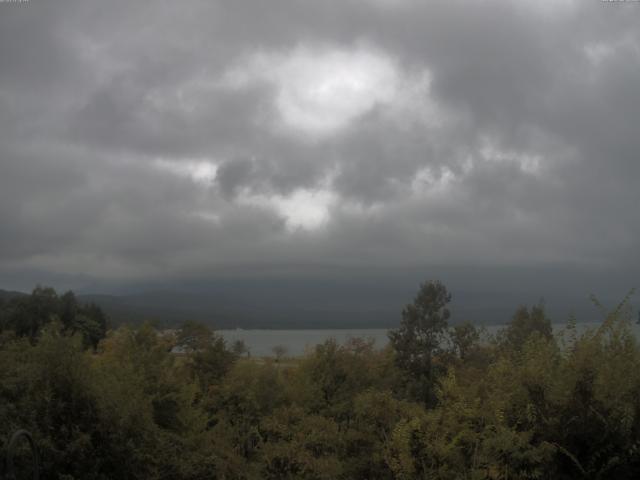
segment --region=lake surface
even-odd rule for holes
[[[281,330],[248,330],[239,329],[235,330],[217,330],[229,344],[237,340],[243,340],[253,356],[273,356],[273,347],[282,346],[286,348],[286,356],[298,356],[304,354],[307,350],[312,349],[318,344],[322,343],[328,339],[333,338],[342,345],[351,338],[371,338],[375,340],[375,346],[382,348],[388,343],[388,329],[337,329]]]
[[[322,329],[288,330],[248,330],[239,329],[235,330],[220,330],[216,331],[230,344],[237,340],[243,340],[253,356],[273,356],[273,347],[282,346],[287,350],[285,356],[299,356],[330,338],[334,338],[339,344],[343,344],[351,338],[361,338],[374,339],[376,347],[383,348],[388,342],[388,329]],[[578,332],[597,327],[601,323],[579,323],[577,327]],[[492,335],[498,332],[505,325],[491,325],[484,327],[487,333]],[[632,328],[637,337],[640,338],[640,325],[633,324]],[[554,331],[560,332],[567,324],[554,324]]]

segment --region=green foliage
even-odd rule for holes
[[[249,349],[246,344],[243,340],[237,339],[239,340],[234,341],[234,342],[231,349],[233,353],[240,357],[244,354],[245,354],[250,357],[250,353]]]
[[[517,309],[511,321],[503,333],[502,340],[505,346],[509,349],[516,351],[521,350],[531,335],[537,335],[543,338],[548,339],[552,338],[553,333],[550,319],[546,316],[543,304],[528,309],[523,306]]]
[[[206,325],[198,322],[190,321],[184,321],[179,330],[178,330],[176,342],[179,347],[190,353],[205,349],[211,345],[216,339],[214,332]]]
[[[479,330],[472,324],[467,322],[451,327],[449,334],[454,353],[463,361],[468,359],[473,353],[477,351],[481,335]]]
[[[20,427],[32,431],[41,454],[44,479],[256,479],[440,479],[444,480],[589,479],[632,479],[640,476],[640,348],[631,330],[632,313],[627,299],[606,316],[600,328],[579,333],[574,321],[559,335],[553,336],[542,307],[520,308],[496,341],[488,341],[470,324],[447,328],[449,294],[438,282],[425,284],[413,304],[404,309],[403,321],[387,349],[375,349],[372,342],[355,338],[343,346],[330,339],[302,357],[283,360],[239,357],[241,349],[228,350],[222,338],[206,326],[189,322],[175,335],[157,331],[149,323],[136,328],[124,327],[94,336],[86,316],[101,326],[100,313],[78,303],[71,292],[58,297],[52,290],[37,288],[31,296],[9,298],[0,305],[0,318],[4,329],[0,338],[0,449],[10,432]]]
[[[177,335],[176,343],[178,347],[188,354],[185,364],[191,378],[197,382],[202,390],[206,391],[209,387],[222,379],[238,358],[238,353],[228,349],[223,338],[215,333],[207,326],[198,322],[188,321],[183,324]]]
[[[444,285],[437,281],[430,281],[422,284],[413,302],[405,307],[402,312],[402,319],[399,329],[390,331],[389,336],[391,344],[396,353],[396,362],[398,366],[406,375],[409,391],[413,398],[423,401],[430,406],[435,402],[435,384],[438,376],[443,373],[442,366],[436,361],[436,357],[441,353],[448,326],[447,322],[450,316],[450,312],[447,306],[451,300],[451,296]]]
[[[261,422],[261,432],[264,443],[261,452],[261,458],[263,478],[268,479],[292,479],[327,480],[339,478],[344,468],[338,456],[341,449],[339,427],[333,420],[319,415],[307,415],[301,408],[287,407],[278,410]]]
[[[383,387],[394,379],[387,374],[393,367],[390,363],[390,359],[373,349],[373,343],[362,339],[353,339],[345,345],[338,345],[334,339],[330,339],[315,347],[315,351],[301,361],[292,380],[294,388],[293,397],[298,403],[306,405],[309,411],[330,416],[338,420],[349,420],[353,415],[353,402],[356,395],[370,388]]]
[[[25,337],[34,343],[45,326],[53,321],[61,322],[65,333],[72,335],[77,332],[82,335],[84,346],[96,348],[100,340],[105,337],[107,329],[107,321],[106,317],[100,308],[93,304],[82,304],[78,302],[74,294],[70,291],[59,297],[53,288],[37,286],[30,295],[15,296],[0,304],[0,331],[10,331],[18,337]]]

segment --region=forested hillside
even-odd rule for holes
[[[469,324],[449,326],[456,313],[449,311],[450,294],[442,284],[430,281],[421,286],[414,300],[401,311],[401,323],[390,335],[390,345],[381,351],[365,340],[353,340],[343,347],[330,339],[302,358],[252,358],[238,345],[231,346],[206,326],[188,321],[176,332],[161,332],[148,325],[110,329],[99,307],[80,303],[71,292],[59,296],[53,289],[38,288],[30,295],[0,300],[0,445],[4,445],[10,432],[22,427],[32,431],[42,459],[41,478],[48,479],[496,479],[631,479],[640,476],[640,347],[629,329],[632,313],[626,300],[605,315],[599,329],[578,334],[572,321],[559,336],[552,335],[551,324],[542,306],[518,309],[502,332],[491,339]]]

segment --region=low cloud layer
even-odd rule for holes
[[[231,266],[240,270],[249,265],[282,266],[402,267],[407,265],[500,266],[511,268],[568,265],[576,268],[624,270],[631,284],[639,269],[640,201],[640,5],[633,2],[568,1],[563,2],[363,0],[322,1],[276,0],[264,5],[253,1],[55,2],[0,3],[0,276],[10,286],[11,278],[77,278],[99,281],[147,281],[213,274]]]

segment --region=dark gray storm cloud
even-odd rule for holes
[[[257,1],[55,2],[0,3],[0,278],[9,286],[13,278],[81,278],[85,281],[142,281],[212,275],[226,268],[241,270],[249,265],[396,268],[411,265],[521,267],[562,266],[623,271],[630,284],[639,269],[640,197],[640,4],[634,2],[489,0],[484,2],[395,0]]]

